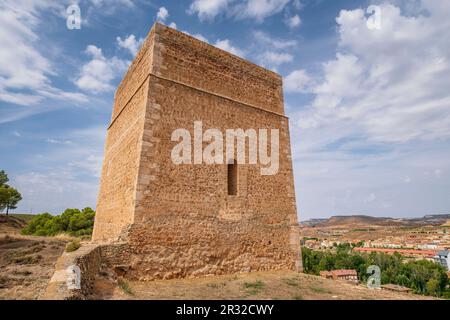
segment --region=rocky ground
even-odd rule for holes
[[[56,261],[63,252],[66,244],[65,240],[56,238],[34,237],[21,236],[20,231],[26,224],[26,220],[13,216],[7,217],[1,214],[0,219],[0,299],[37,299],[46,287],[48,282],[53,274]]]
[[[54,271],[54,266],[58,257],[63,253],[66,242],[58,239],[29,237],[9,236],[0,237],[0,299],[37,299],[46,287]]]

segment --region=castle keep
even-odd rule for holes
[[[112,120],[108,129],[94,231],[93,240],[100,243],[121,243],[125,245],[127,254],[121,263],[127,277],[143,280],[162,279],[278,269],[301,269],[301,261],[292,168],[288,119],[284,114],[282,80],[280,76],[187,35],[159,24],[155,24],[116,92]],[[279,167],[276,174],[261,175],[261,164],[237,164],[235,159],[225,159],[224,164],[175,164],[170,157],[176,142],[172,141],[172,133],[179,128],[186,128],[194,136],[194,122],[200,121],[205,129],[213,127],[223,132],[230,128],[279,130]]]

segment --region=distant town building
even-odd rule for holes
[[[450,251],[448,250],[441,250],[434,256],[434,260],[435,262],[440,264],[448,271],[450,271]]]
[[[389,254],[399,253],[400,254],[407,257],[412,257],[431,258],[435,256],[437,252],[434,250],[423,250],[403,249],[381,248],[364,248],[358,247],[353,249],[354,251],[359,252],[381,252]]]
[[[422,244],[418,246],[419,249],[426,250],[434,250],[438,249],[438,245],[434,243],[428,243],[426,244]]]
[[[358,283],[358,279],[356,270],[350,270],[342,269],[340,270],[322,271],[320,272],[320,276],[328,279],[349,281],[353,283]]]

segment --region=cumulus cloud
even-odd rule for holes
[[[214,45],[215,46],[221,49],[241,57],[245,57],[245,55],[244,51],[232,45],[230,40],[226,39],[224,40],[217,40]]]
[[[215,18],[218,15],[228,9],[228,5],[233,1],[230,0],[196,0],[191,3],[188,13],[193,14],[197,14],[200,19],[202,20]]]
[[[300,15],[295,15],[291,17],[288,17],[285,21],[285,22],[289,28],[295,28],[300,26],[302,21],[301,20],[299,16]]]
[[[99,93],[113,90],[114,87],[111,82],[123,73],[127,69],[129,62],[120,59],[115,56],[109,59],[104,56],[102,50],[94,45],[89,45],[86,49],[85,53],[91,57],[90,61],[83,65],[79,78],[74,82],[78,87],[83,90],[95,93]]]
[[[309,92],[310,88],[312,84],[312,80],[311,76],[307,74],[308,73],[304,70],[293,70],[289,75],[284,78],[284,87],[287,92],[292,92],[305,93]]]
[[[372,30],[367,27],[367,19],[363,10],[342,11],[336,21],[339,27],[340,46],[335,59],[323,64],[324,78],[313,90],[317,96],[312,104],[315,117],[323,123],[334,121],[353,121],[359,123],[370,140],[385,142],[404,142],[416,139],[432,139],[450,136],[450,115],[447,110],[450,103],[450,94],[446,88],[450,87],[450,79],[447,75],[450,71],[450,39],[441,35],[450,28],[450,22],[436,17],[439,0],[428,7],[429,2],[425,1],[424,8],[430,11],[432,15],[419,15],[415,17],[403,16],[399,8],[388,4],[381,7],[383,25],[380,30]]]
[[[298,44],[296,40],[292,40],[277,38],[272,37],[267,33],[260,31],[254,31],[252,34],[254,40],[256,44],[256,49],[255,58],[256,62],[263,66],[274,70],[281,65],[287,63],[292,62],[294,58],[294,54],[289,52],[296,48]]]
[[[183,30],[182,32],[195,38],[199,40],[204,42],[209,43],[208,39],[204,36],[203,35],[198,33],[192,34],[187,31]]]
[[[294,71],[285,78],[286,91],[313,94],[312,102],[291,114],[295,164],[298,171],[297,187],[300,192],[300,210],[311,216],[352,213],[379,213],[403,216],[425,214],[431,211],[442,212],[448,209],[449,201],[435,199],[447,199],[441,188],[436,188],[436,177],[433,173],[436,168],[448,179],[450,174],[449,154],[450,124],[450,77],[450,38],[445,36],[450,28],[450,20],[441,18],[450,8],[450,2],[441,0],[422,0],[419,8],[404,14],[400,7],[390,4],[381,5],[381,29],[368,28],[367,21],[369,17],[362,9],[342,10],[336,20],[338,28],[339,42],[335,58],[323,63],[320,75],[314,77],[303,70]],[[376,195],[376,201],[366,201],[371,198],[371,194]],[[295,143],[297,137],[301,137],[301,143]]]
[[[119,5],[131,7],[134,5],[132,0],[86,0],[91,3],[96,7],[113,6],[117,6]]]
[[[268,34],[264,32],[260,31],[255,31],[254,33],[253,31],[253,36],[256,42],[261,45],[269,47],[272,49],[281,50],[291,49],[296,47],[299,43],[295,40],[291,40],[276,38],[274,38]]]
[[[270,51],[266,51],[261,54],[257,56],[257,58],[260,64],[266,67],[276,67],[282,64],[287,63],[293,61],[293,55],[288,53],[282,53]]]
[[[163,22],[169,17],[169,13],[167,9],[164,7],[160,7],[157,13],[157,20]]]
[[[246,0],[243,4],[239,5],[235,8],[237,16],[243,18],[253,18],[260,21],[267,17],[278,13],[282,11],[286,5],[291,1],[289,0]]]
[[[206,19],[211,20],[218,16],[223,15],[240,19],[250,18],[259,21],[261,21],[268,17],[276,14],[282,11],[291,0],[238,0],[240,1],[232,0],[194,0],[191,4],[188,13],[193,14],[197,14],[202,21]]]
[[[116,38],[118,46],[122,48],[126,49],[134,56],[136,55],[138,51],[144,40],[145,39],[141,38],[137,41],[136,38],[134,34],[129,35],[129,36],[122,40],[122,39],[123,38],[119,37]]]
[[[216,47],[233,54],[239,56],[243,58],[245,57],[245,51],[233,45],[231,41],[228,39],[217,39],[216,41],[211,43],[213,45]],[[197,39],[207,43],[210,43],[209,40],[204,36],[200,34],[196,33],[197,34],[192,34],[187,31],[181,31]]]
[[[38,104],[46,98],[64,100],[71,100],[75,102],[84,102],[88,100],[83,94],[67,92],[53,86],[50,77],[57,76],[56,68],[40,50],[41,40],[38,30],[43,12],[50,14],[61,11],[61,4],[43,0],[31,1],[20,0],[16,1],[5,0],[0,3],[0,42],[2,46],[0,53],[0,101],[26,106]]]

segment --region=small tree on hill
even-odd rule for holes
[[[7,176],[7,175],[4,170],[1,170],[0,173],[0,187],[6,185],[6,184],[9,180]]]
[[[7,183],[9,180],[7,175],[3,169],[0,173],[0,213],[6,209],[6,215],[8,216],[10,210],[17,208],[17,204],[23,199],[20,193],[17,189],[10,187]]]

